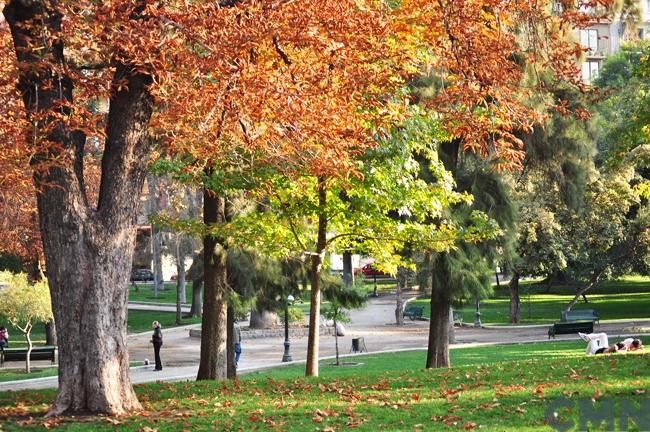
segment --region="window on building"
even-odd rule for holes
[[[553,0],[552,5],[552,11],[557,14],[559,14],[563,12],[564,10],[564,5],[558,0]],[[650,1],[650,0],[646,0],[649,1]]]
[[[585,61],[582,65],[582,80],[585,82],[590,83],[598,77],[599,69],[599,61]]]
[[[589,50],[588,53],[593,54],[597,51],[598,47],[598,31],[595,29],[580,29],[580,37],[581,45]]]

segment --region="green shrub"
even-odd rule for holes
[[[301,323],[301,324],[305,322],[305,316],[303,310],[300,308],[294,307],[290,307],[288,310],[289,323]],[[284,323],[284,311],[278,311],[278,316],[279,314],[282,323]]]

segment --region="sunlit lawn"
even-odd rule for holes
[[[162,312],[152,311],[130,310],[128,313],[128,333],[137,333],[151,331],[151,323],[155,320],[159,321],[163,329],[176,326],[175,320],[176,316],[175,312]],[[27,346],[24,336],[12,327],[8,327],[10,335],[10,347],[15,348]],[[45,324],[39,323],[34,328],[31,335],[32,340],[35,345],[45,345]],[[183,325],[195,324],[201,322],[201,318],[185,318],[181,321]],[[5,322],[1,319],[0,322]]]
[[[572,310],[589,309],[595,309],[602,320],[619,319],[650,319],[650,278],[636,276],[630,276],[620,281],[609,281],[595,288],[593,292],[587,292],[588,304],[581,300]],[[552,289],[561,293],[544,294],[539,292],[546,288],[537,285],[523,284],[520,294],[521,302],[521,324],[548,323],[559,321],[560,317],[560,311],[564,309],[574,296],[570,294],[574,288],[561,287]],[[480,301],[481,322],[485,324],[500,324],[508,322],[509,304],[509,298],[505,295],[500,295],[494,298],[486,299]],[[467,304],[455,310],[462,312],[464,322],[474,323],[476,308],[476,304]],[[430,317],[429,300],[419,299],[413,303],[425,306],[423,316]]]
[[[583,354],[584,345],[572,342],[457,349],[452,350],[453,369],[423,370],[424,352],[410,352],[354,357],[360,366],[333,367],[321,363],[321,378],[301,378],[302,367],[281,368],[244,376],[238,383],[195,382],[137,385],[136,391],[146,410],[136,415],[114,419],[86,417],[46,419],[41,416],[55,395],[54,391],[31,391],[0,394],[0,413],[4,418],[3,430],[39,430],[53,427],[74,431],[100,430],[139,431],[218,430],[342,431],[353,428],[364,431],[495,430],[535,431],[552,429],[545,424],[545,413],[551,403],[561,397],[567,397],[574,409],[560,412],[560,420],[570,419],[578,424],[578,400],[612,400],[617,407],[622,399],[647,404],[650,385],[650,356],[630,353],[588,357]],[[637,421],[650,413],[636,412]],[[631,423],[631,430],[640,430]]]
[[[175,283],[164,283],[165,289],[158,292],[155,297],[153,288],[154,284],[150,282],[137,282],[136,286],[132,283],[128,286],[129,292],[129,301],[134,301],[158,303],[176,304],[176,300],[177,296]],[[192,291],[192,283],[189,281],[186,285],[186,303],[191,303]]]

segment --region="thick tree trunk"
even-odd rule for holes
[[[36,139],[58,143],[59,147],[39,152],[33,159],[40,226],[59,344],[59,390],[48,415],[91,413],[121,414],[142,409],[131,386],[126,338],[127,289],[135,240],[134,225],[151,146],[146,134],[154,103],[148,89],[153,79],[138,68],[115,62],[112,93],[106,127],[98,203],[90,205],[85,194],[83,167],[85,137],[82,132],[67,130],[65,123],[59,123],[60,115],[41,116],[38,122],[32,115],[54,109],[68,112],[68,108],[60,108],[59,100],[72,102],[73,84],[70,78],[56,71],[64,70],[63,39],[58,39],[62,17],[55,8],[56,2],[28,1],[6,2],[4,14],[10,26],[19,62],[19,86],[30,120],[39,134]],[[50,58],[58,65],[56,69],[44,60]],[[39,165],[45,161],[46,171]]]
[[[509,323],[520,323],[520,309],[519,282],[519,274],[515,272],[512,277],[509,283],[508,282],[510,300],[509,303]]]
[[[316,249],[315,253],[311,253],[311,298],[306,368],[306,376],[318,376],[319,370],[318,360],[319,356],[319,335],[321,290],[320,289],[320,276],[322,269],[322,261],[327,242],[326,243],[327,225],[327,217],[325,213],[325,209],[327,202],[325,178],[319,177],[317,186],[318,202],[319,207],[318,226]]]
[[[56,346],[57,344],[57,339],[56,326],[54,320],[52,320],[45,324],[46,344],[47,345]]]
[[[192,301],[189,316],[197,318],[202,316],[202,295],[203,279],[195,279],[192,283]]]
[[[273,328],[276,326],[278,317],[276,312],[270,311],[264,311],[260,312],[254,309],[250,313],[250,329],[264,329]]]
[[[594,272],[590,278],[589,282],[579,289],[576,293],[575,297],[571,300],[566,309],[566,311],[570,311],[573,306],[578,302],[581,296],[585,297],[586,302],[586,298],[585,293],[595,285],[599,282],[605,270],[606,269],[599,269]]]
[[[432,275],[432,292],[430,306],[431,307],[429,337],[426,364],[426,368],[450,367],[449,348],[449,313],[451,304],[451,300],[448,286],[445,282],[449,277],[446,262],[447,253],[441,253],[433,258]]]
[[[237,370],[235,360],[234,333],[234,309],[232,305],[228,305],[227,312],[227,379],[236,379],[237,375]]]
[[[396,307],[395,311],[396,325],[399,326],[404,326],[404,311],[403,292],[407,287],[407,272],[405,268],[399,267],[397,273],[396,298]]]
[[[200,362],[197,380],[225,380],[227,376],[227,273],[226,264],[227,252],[218,239],[207,235],[204,239],[204,301],[201,344]],[[208,226],[225,222],[225,199],[206,189],[204,193],[204,223]]]
[[[349,251],[344,251],[342,256],[343,264],[343,278],[344,286],[349,289],[353,287],[354,281],[354,277],[352,265],[352,253]]]

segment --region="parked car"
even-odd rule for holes
[[[390,275],[375,268],[372,263],[367,264],[361,268],[361,273],[366,277],[375,277],[373,276],[389,277]]]
[[[138,269],[132,271],[130,280],[133,282],[136,281],[143,281],[145,282],[154,280],[154,275],[152,271],[148,269]]]

